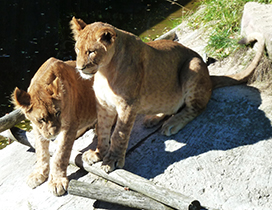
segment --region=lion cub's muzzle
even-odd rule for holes
[[[43,134],[44,138],[48,140],[48,141],[52,141],[56,140],[56,139],[58,135],[53,135],[55,134],[46,133],[48,134]]]
[[[60,128],[56,126],[53,126],[47,129],[48,130],[41,131],[41,132],[45,139],[46,138],[48,140],[54,141],[56,139],[60,132]]]
[[[87,66],[82,66],[84,67],[76,67],[78,71],[79,70],[82,71],[87,68],[85,67]]]
[[[83,77],[85,79],[89,79],[93,77],[96,72],[98,71],[98,67],[96,66],[90,65],[86,65],[82,67],[76,67],[79,72],[82,78]]]

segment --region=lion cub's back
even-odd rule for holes
[[[89,121],[94,121],[96,118],[96,101],[94,92],[92,87],[93,85],[93,79],[87,80],[82,78],[76,68],[76,61],[62,61],[52,57],[47,60],[38,70],[32,79],[28,90],[31,94],[35,96],[39,95],[45,100],[52,100],[46,96],[49,94],[41,94],[42,92],[46,92],[50,83],[57,78],[59,78],[62,87],[57,90],[61,96],[62,102],[66,104],[64,109],[69,109],[69,115],[76,115],[80,123],[85,124]]]

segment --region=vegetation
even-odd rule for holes
[[[32,128],[29,120],[24,120],[19,124],[14,126],[17,127],[23,130],[30,131]],[[3,149],[4,148],[11,143],[12,143],[11,140],[4,137],[0,136],[0,149]]]
[[[8,145],[9,144],[9,140],[7,138],[0,136],[0,149],[2,149]]]
[[[240,24],[242,16],[245,3],[250,2],[254,2],[270,4],[272,3],[272,0],[209,0],[202,0],[199,4],[205,8],[199,13],[195,13],[198,15],[193,15],[192,17],[188,17],[189,25],[195,28],[204,27],[209,27],[211,32],[208,44],[205,51],[211,56],[220,59],[227,57],[231,53],[235,51],[239,47],[237,43],[239,38],[240,30]]]
[[[272,0],[199,0],[199,2],[194,3],[194,8],[188,9],[179,4],[174,0],[167,0],[167,1],[177,5],[182,8],[182,17],[170,20],[171,24],[169,26],[173,28],[179,25],[182,21],[187,21],[189,26],[195,29],[202,27],[206,27],[210,31],[208,44],[206,48],[206,51],[209,56],[218,59],[222,59],[234,52],[239,48],[238,41],[241,37],[239,37],[240,33],[240,25],[242,17],[244,5],[248,2],[255,2],[268,4],[272,4]],[[146,37],[141,37],[143,41],[147,42],[151,40],[151,38],[157,38],[158,35],[153,34]]]

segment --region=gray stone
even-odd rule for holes
[[[253,32],[258,32],[262,33],[265,39],[265,42],[268,53],[270,58],[272,58],[272,5],[270,4],[261,4],[254,2],[249,2],[245,4],[241,24],[241,33],[244,37],[245,36]]]

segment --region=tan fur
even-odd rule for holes
[[[75,67],[75,61],[71,61],[63,62],[54,58],[50,58],[41,66],[32,79],[27,92],[16,88],[13,94],[13,101],[17,109],[20,109],[31,122],[35,133],[35,141],[37,157],[37,163],[36,168],[29,177],[27,183],[32,189],[46,181],[49,175],[49,180],[48,187],[51,192],[58,196],[64,194],[68,186],[68,180],[66,172],[72,147],[77,135],[80,135],[84,129],[93,125],[96,121],[96,105],[94,93],[92,88],[93,80],[89,81],[82,79]],[[49,169],[49,142],[55,138],[58,144],[58,148],[53,157],[53,161]]]
[[[130,134],[136,116],[138,113],[150,115],[145,118],[146,126],[152,126],[157,123],[166,116],[172,116],[162,124],[162,134],[169,136],[175,134],[204,110],[211,96],[212,89],[219,85],[217,80],[224,85],[232,85],[244,82],[243,78],[236,79],[237,74],[227,78],[221,77],[210,77],[207,66],[199,55],[195,52],[176,42],[164,40],[156,41],[145,44],[139,38],[132,34],[118,29],[108,24],[97,22],[92,24],[82,24],[82,20],[73,18],[71,22],[71,26],[76,41],[75,48],[77,55],[77,67],[80,71],[82,76],[86,78],[91,78],[94,74],[94,89],[97,99],[98,131],[98,145],[96,151],[88,151],[84,153],[83,159],[90,164],[103,159],[103,169],[108,172],[112,170],[116,167],[123,167],[125,160],[125,154]],[[110,139],[110,130],[117,115],[117,123]],[[84,27],[77,27],[80,25],[84,25]]]

